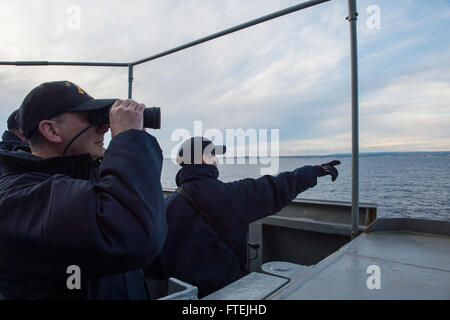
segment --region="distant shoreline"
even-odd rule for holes
[[[406,151],[404,152],[364,152],[360,153],[360,156],[373,156],[394,155],[425,155],[429,154],[436,155],[450,155],[450,151]],[[313,158],[323,157],[321,158],[330,157],[350,157],[353,155],[350,153],[337,153],[339,154],[316,155],[298,155],[280,156],[277,158],[310,158],[315,157]],[[252,158],[257,158],[259,157],[242,156],[238,157],[234,157],[239,159],[243,158],[247,159]],[[172,160],[172,158],[164,158],[164,160]]]

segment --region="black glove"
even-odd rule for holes
[[[337,160],[330,161],[332,162],[314,166],[316,170],[317,176],[320,177],[327,175],[331,175],[332,179],[332,181],[335,181],[338,175],[338,171],[337,170],[334,166],[339,165],[341,162]]]

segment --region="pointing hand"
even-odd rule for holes
[[[338,171],[337,170],[334,166],[338,165],[342,162],[336,160],[331,161],[331,162],[315,166],[316,172],[318,177],[326,176],[327,175],[331,175],[332,181],[335,181],[338,175]]]

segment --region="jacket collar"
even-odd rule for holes
[[[2,141],[0,143],[0,149],[5,150],[14,151],[12,150],[23,149],[29,151],[29,147],[28,143],[24,142],[16,135],[12,132],[8,130],[7,130],[3,133],[2,137]]]
[[[3,133],[2,137],[2,141],[5,142],[23,142],[19,137],[12,132],[8,130],[7,130]]]
[[[17,151],[0,151],[0,160],[1,164],[4,168],[6,173],[43,173],[52,175],[57,174],[63,174],[76,179],[82,179],[89,180],[91,177],[93,165],[92,160],[89,154],[53,157],[44,159],[22,150]]]
[[[195,165],[184,165],[178,172],[176,176],[176,181],[177,187],[184,183],[190,181],[202,180],[209,179],[218,179],[219,175],[219,172],[216,166],[204,164],[199,164]]]

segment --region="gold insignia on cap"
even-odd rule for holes
[[[82,88],[81,88],[78,86],[76,86],[78,90],[79,93],[84,95],[85,93]]]

